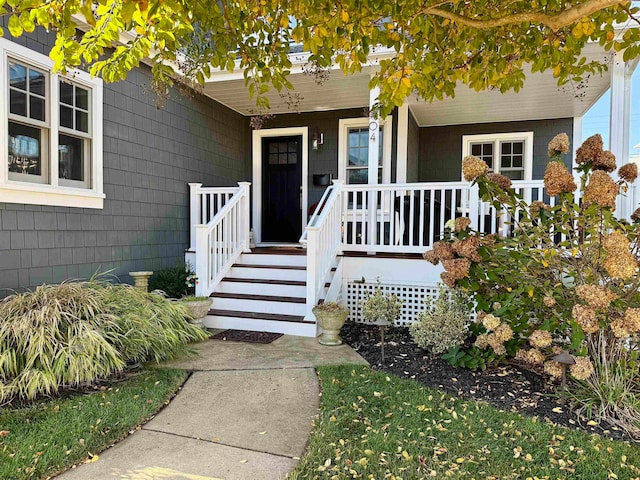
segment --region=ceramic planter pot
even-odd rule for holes
[[[323,345],[332,346],[341,345],[342,341],[339,335],[340,330],[344,324],[348,315],[348,311],[345,307],[344,310],[338,309],[325,310],[321,307],[316,306],[312,310],[323,332],[318,341]]]
[[[208,299],[193,301],[182,301],[181,303],[186,306],[189,312],[189,322],[195,325],[202,326],[203,324],[203,320],[206,316],[211,306],[213,300],[210,298],[206,298]]]

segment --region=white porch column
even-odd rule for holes
[[[380,88],[376,87],[370,90],[369,117],[369,133],[368,156],[368,181],[369,185],[378,185],[379,142],[380,142],[379,136],[380,132],[379,120],[376,107],[378,102]],[[369,191],[368,196],[368,244],[376,244],[377,210],[377,196],[375,192]],[[373,254],[376,252],[367,252]]]
[[[190,191],[190,243],[189,250],[192,252],[196,250],[196,225],[201,223],[201,205],[199,195],[199,190],[202,186],[202,183],[189,183]]]
[[[610,125],[610,137],[609,148],[616,157],[618,167],[628,163],[629,155],[629,137],[631,102],[630,100],[631,78],[637,64],[637,60],[628,64],[623,61],[623,51],[615,53],[612,69],[611,84]],[[628,218],[635,208],[629,201],[633,196],[619,198],[618,210],[620,218]]]
[[[582,116],[577,116],[573,118],[572,144],[571,159],[571,171],[573,175],[576,185],[580,185],[580,176],[576,170],[577,166],[578,166],[575,160],[577,150],[581,145],[583,141],[582,134]]]
[[[407,183],[408,148],[409,107],[406,103],[398,108],[397,139],[397,148],[396,157],[397,161],[396,168],[396,183]]]

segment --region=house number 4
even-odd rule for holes
[[[371,121],[369,124],[369,129],[371,133],[370,138],[372,140],[376,140],[376,132],[378,128],[378,123],[375,121]]]

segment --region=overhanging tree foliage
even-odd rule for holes
[[[336,62],[345,73],[354,73],[366,66],[368,55],[381,46],[391,50],[394,54],[381,62],[371,81],[371,86],[380,86],[380,113],[386,114],[413,92],[428,101],[454,95],[455,86],[460,82],[478,90],[495,88],[503,92],[522,88],[525,76],[524,65],[530,64],[534,72],[552,69],[560,84],[604,70],[606,61],[586,61],[580,53],[589,41],[598,42],[609,51],[624,51],[625,60],[640,56],[640,20],[634,2],[607,0],[562,1],[558,0],[400,0],[392,2],[385,0],[235,0],[96,0],[0,0],[0,12],[9,17],[8,30],[15,36],[31,31],[38,25],[57,31],[57,42],[50,55],[60,70],[87,64],[92,74],[101,75],[107,82],[121,79],[145,57],[151,60],[155,79],[162,85],[170,84],[175,74],[169,63],[179,64],[184,77],[203,84],[213,69],[241,69],[260,109],[269,107],[264,95],[272,86],[278,90],[291,87],[288,76],[291,63],[287,55],[294,42],[313,54],[309,61],[317,68],[325,68]],[[77,32],[78,21],[86,23],[81,36]]]

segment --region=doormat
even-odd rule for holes
[[[245,342],[250,343],[265,344],[269,344],[282,336],[282,333],[274,333],[238,330],[227,330],[214,335],[212,338],[217,340]]]

